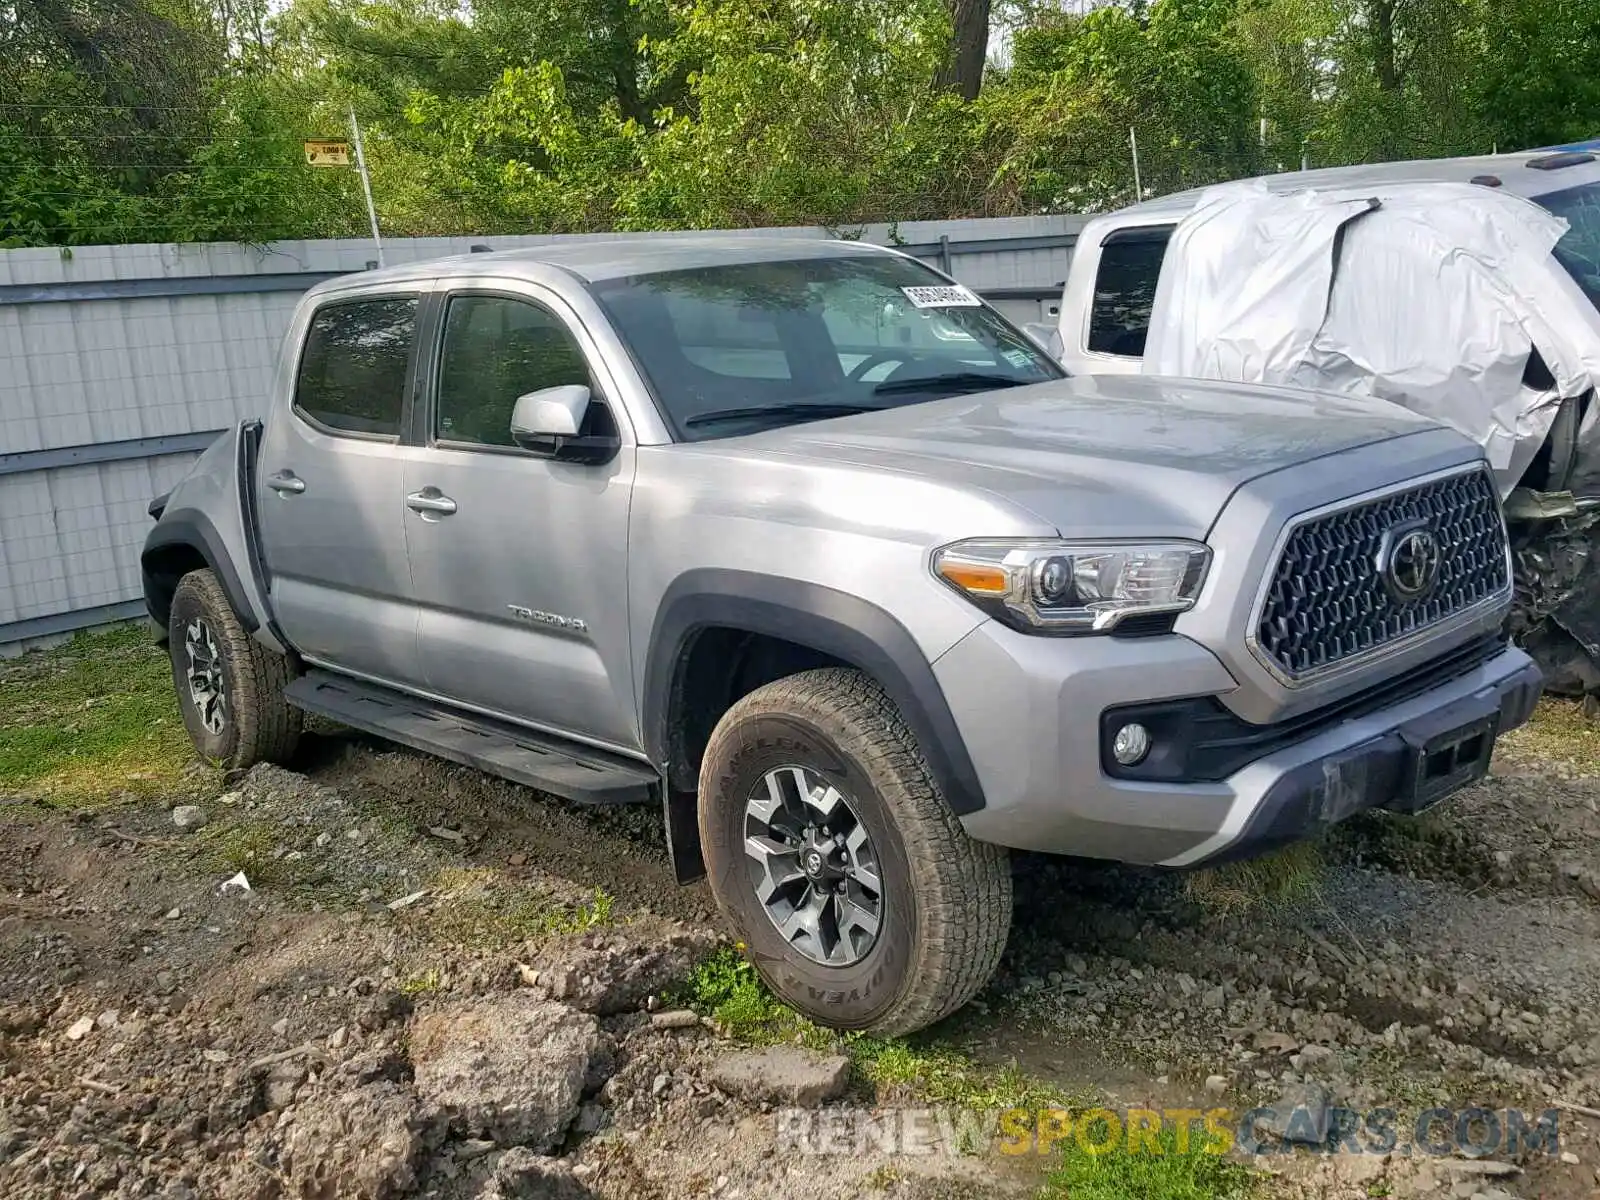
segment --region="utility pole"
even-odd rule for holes
[[[358,172],[361,179],[379,268],[385,265],[378,220],[373,199],[369,175],[364,155],[363,140],[353,104],[349,112]]]
[[[1129,137],[1132,156],[1132,163],[1136,193],[1135,203],[1143,201],[1143,193],[1137,140],[1135,127],[1130,126]]]

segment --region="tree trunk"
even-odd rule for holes
[[[966,100],[974,100],[980,92],[988,42],[991,0],[947,0],[953,21],[952,43],[944,65],[935,82],[938,87],[957,91]]]
[[[639,92],[637,44],[638,40],[629,3],[625,0],[612,0],[607,14],[610,20],[609,45],[614,92],[622,115],[647,125],[651,115]]]
[[[1401,81],[1396,52],[1395,30],[1396,0],[1371,0],[1370,9],[1375,70],[1380,89],[1389,94],[1400,90]]]

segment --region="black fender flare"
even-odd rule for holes
[[[161,551],[175,547],[184,547],[197,552],[218,578],[242,628],[252,635],[259,627],[259,621],[253,609],[246,601],[243,587],[236,569],[223,547],[223,542],[210,519],[195,508],[175,511],[166,511],[148,535],[141,553],[141,569],[147,611],[160,628],[165,630],[170,613],[172,593],[161,583],[159,574],[154,568]]]
[[[750,572],[725,569],[696,569],[679,576],[667,590],[658,609],[647,652],[643,700],[643,729],[647,753],[670,774],[672,704],[678,673],[694,637],[705,628],[722,627],[779,638],[811,648],[858,669],[874,678],[885,690],[912,731],[948,805],[957,815],[979,810],[986,804],[978,776],[932,665],[903,625],[886,611],[861,598],[820,585]]]

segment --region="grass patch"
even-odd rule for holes
[[[715,1020],[727,1036],[744,1044],[761,1045],[797,1041],[821,1050],[831,1048],[838,1042],[838,1036],[815,1025],[776,999],[760,979],[753,966],[734,948],[725,946],[696,966],[686,981],[668,999],[674,1004],[689,1007]]]
[[[696,967],[683,987],[669,999],[713,1018],[730,1038],[753,1046],[793,1041],[820,1050],[844,1053],[851,1059],[854,1075],[880,1101],[960,1106],[975,1109],[1066,1107],[1080,1100],[1031,1078],[1014,1066],[997,1069],[982,1067],[960,1049],[939,1042],[937,1035],[924,1033],[908,1038],[882,1038],[827,1030],[811,1022],[774,997],[753,968],[734,947],[723,947]]]
[[[401,982],[400,989],[403,995],[413,997],[441,992],[445,986],[445,979],[441,970],[435,966],[408,976]]]
[[[863,1036],[847,1037],[845,1046],[857,1077],[872,1088],[879,1103],[900,1101],[981,1110],[1072,1108],[1083,1106],[1087,1098],[1070,1094],[1053,1085],[1034,1079],[1015,1064],[997,1068],[982,1066],[961,1050],[939,1042],[935,1035],[921,1034],[909,1038],[879,1039]]]
[[[146,796],[171,791],[194,756],[176,705],[168,658],[141,623],[82,633],[61,647],[0,661],[0,693],[8,701],[0,710],[0,793],[28,792],[46,800],[77,804],[118,799],[124,791]]]
[[[849,1055],[856,1080],[878,1104],[924,1105],[989,1117],[988,1122],[955,1123],[962,1153],[980,1153],[995,1146],[996,1119],[1008,1111],[1066,1110],[1075,1117],[1096,1107],[1091,1095],[1073,1095],[1028,1075],[1015,1065],[997,1069],[980,1065],[959,1048],[940,1042],[937,1034],[925,1033],[908,1038],[876,1038],[859,1034],[838,1034],[819,1028],[776,999],[736,948],[724,947],[698,965],[680,989],[668,999],[713,1017],[730,1037],[757,1045],[790,1040]],[[1099,1153],[1071,1137],[1055,1142],[1040,1200],[1245,1200],[1256,1192],[1258,1176],[1244,1165],[1207,1151],[1203,1132],[1197,1128],[1180,1151],[1175,1129],[1168,1127],[1159,1135],[1160,1153],[1146,1146],[1134,1154],[1120,1141]],[[904,1178],[898,1168],[888,1163],[865,1178],[866,1189],[888,1190]],[[1030,1118],[1025,1136],[1034,1137]],[[1018,1132],[1001,1130],[1009,1138]]]
[[[1307,841],[1293,844],[1269,855],[1193,872],[1184,878],[1184,890],[1189,899],[1213,914],[1228,916],[1259,908],[1287,908],[1304,902],[1318,894],[1325,866],[1318,843]]]
[[[869,1189],[883,1191],[902,1181],[905,1177],[904,1172],[892,1164],[886,1163],[876,1168],[865,1177],[862,1184]]]
[[[597,887],[579,903],[505,877],[499,870],[484,868],[449,868],[439,871],[428,887],[438,901],[419,913],[417,919],[429,940],[476,948],[501,949],[534,938],[582,932],[613,923],[614,898]]]
[[[1243,1165],[1208,1150],[1198,1129],[1180,1150],[1175,1130],[1167,1127],[1160,1135],[1160,1153],[1145,1145],[1137,1153],[1120,1144],[1099,1152],[1088,1148],[1075,1137],[1060,1142],[1060,1164],[1049,1172],[1041,1200],[1242,1200],[1258,1191],[1258,1176]]]
[[[1550,768],[1559,767],[1576,776],[1600,776],[1600,726],[1586,715],[1582,701],[1550,697],[1541,700],[1531,721],[1524,726],[1501,735],[1496,748],[1497,758],[1516,764],[1538,764],[1544,773],[1551,773]]]
[[[205,825],[194,835],[210,860],[210,871],[228,877],[243,872],[253,887],[280,885],[295,882],[291,865],[278,856],[281,827],[267,822],[231,821]]]

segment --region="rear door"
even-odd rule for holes
[[[419,639],[428,689],[445,698],[529,725],[623,752],[640,750],[627,617],[627,527],[634,468],[634,439],[614,384],[587,330],[557,295],[533,283],[486,281],[441,297],[439,348],[429,351],[419,433],[405,470],[405,524],[420,620]],[[521,394],[570,383],[587,386],[592,397],[585,435],[617,434],[616,455],[601,465],[567,461],[515,446],[509,433],[513,406]]]
[[[416,290],[329,298],[312,313],[296,369],[292,405],[268,421],[257,466],[260,524],[275,617],[291,645],[309,660],[408,686],[420,683],[416,636],[417,620],[406,549],[400,437],[413,376],[422,294]]]

